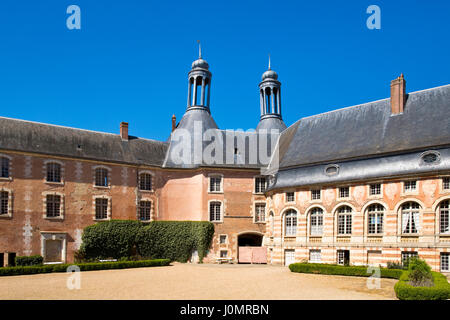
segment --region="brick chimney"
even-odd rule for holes
[[[126,122],[121,122],[120,125],[120,135],[123,141],[124,140],[128,140],[128,123]]]
[[[172,120],[172,133],[176,128],[176,117],[173,113]]]
[[[403,113],[406,101],[406,82],[402,73],[399,77],[391,81],[391,96],[390,100],[391,106],[391,114],[398,114]]]

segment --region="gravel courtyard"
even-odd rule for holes
[[[81,272],[81,289],[69,290],[66,285],[68,274],[63,273],[2,277],[0,279],[0,299],[247,299],[267,299],[271,300],[282,299],[396,299],[393,287],[397,280],[381,279],[381,289],[367,289],[367,278],[290,273],[287,267],[264,265],[215,265],[207,264],[199,265],[175,263],[171,266],[161,267]]]

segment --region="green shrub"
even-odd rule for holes
[[[433,286],[433,278],[431,272],[431,267],[423,260],[416,258],[409,260],[408,269],[408,274],[409,274],[408,278],[410,282],[410,285],[417,287],[423,287],[427,286],[429,287]]]
[[[15,259],[15,265],[18,266],[25,266],[42,265],[43,263],[43,257],[39,255],[35,255],[31,256],[16,256]]]
[[[433,278],[434,286],[430,287],[414,287],[409,284],[409,271],[405,271],[400,278],[399,281],[395,284],[394,289],[397,297],[401,300],[444,300],[450,298],[450,285],[447,280],[445,276],[437,272],[431,272]]]
[[[390,269],[397,269],[401,270],[405,269],[404,265],[401,263],[403,262],[389,261],[387,263],[387,268]]]
[[[197,250],[200,262],[202,262],[210,247],[214,232],[214,226],[211,222],[199,221],[154,221],[140,229],[136,237],[137,251],[141,256],[152,259],[163,258],[167,258],[173,261],[186,262],[190,258],[193,251]]]
[[[370,272],[368,273],[368,266],[344,266],[331,264],[311,263],[294,263],[288,266],[291,272],[322,274],[333,275],[355,276],[368,277],[374,274]],[[383,278],[388,278],[399,279],[403,271],[401,270],[392,269],[380,268],[380,276]]]
[[[75,258],[77,262],[82,262],[109,258],[118,259],[125,257],[127,259],[135,254],[134,250],[136,234],[143,225],[140,221],[126,220],[112,220],[110,221],[100,222],[85,228],[82,235],[82,244],[79,251],[76,253]]]
[[[43,273],[60,272],[66,272],[68,267],[72,265],[75,265],[79,267],[81,271],[104,270],[111,269],[115,269],[134,268],[143,267],[166,266],[170,264],[170,259],[155,259],[153,260],[129,261],[87,263],[77,264],[57,264],[37,266],[28,266],[10,267],[0,268],[0,276],[5,276],[22,275]]]

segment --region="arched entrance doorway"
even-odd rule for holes
[[[238,235],[238,263],[267,263],[267,248],[263,246],[263,234],[256,232],[246,232]]]

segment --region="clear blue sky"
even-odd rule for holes
[[[213,74],[211,108],[215,120],[222,129],[255,128],[259,119],[258,83],[267,67],[268,53],[272,55],[272,68],[278,72],[282,87],[283,118],[288,126],[302,117],[335,109],[389,97],[389,82],[403,72],[407,81],[407,92],[450,84],[450,1],[297,1],[233,0],[187,1],[79,0],[31,1],[1,0],[0,8],[0,116],[17,118],[93,130],[118,133],[120,121],[129,121],[131,135],[162,140],[169,136],[173,112],[180,119],[186,109],[187,91],[187,75],[191,64],[197,57],[197,38],[202,41],[203,52]],[[76,3],[81,9],[81,30],[68,30],[66,26],[66,7]],[[371,3],[381,7],[381,30],[368,30],[366,9]]]

